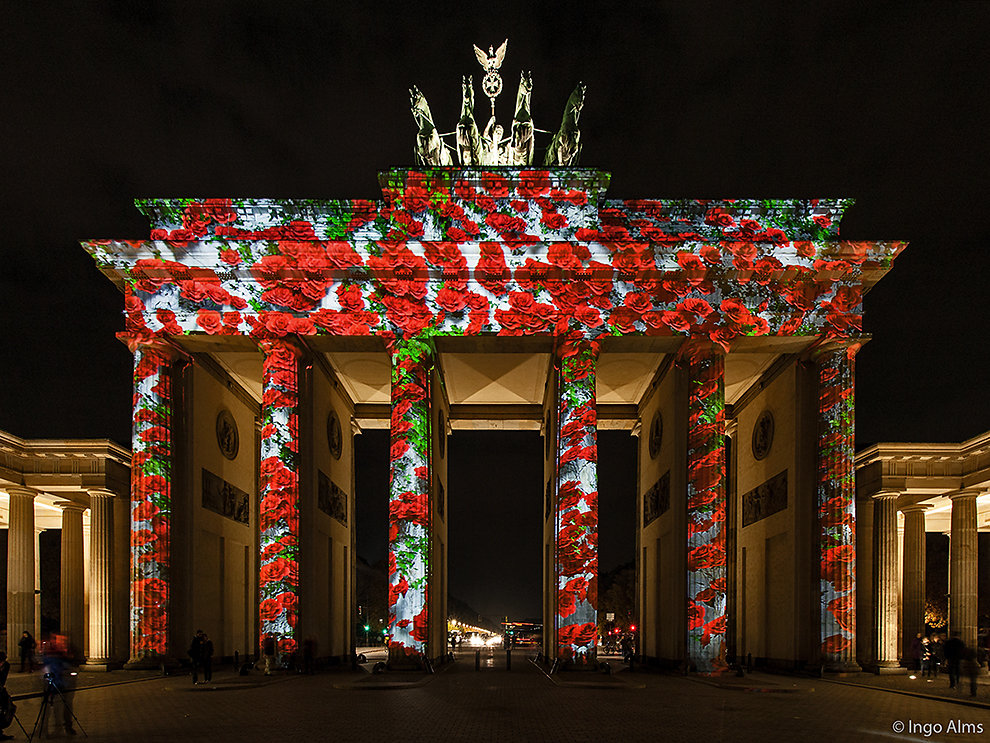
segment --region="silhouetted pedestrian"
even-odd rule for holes
[[[921,670],[924,677],[931,677],[933,674],[934,658],[934,650],[933,643],[927,636],[922,639],[922,666]]]
[[[72,690],[70,682],[71,678],[65,656],[57,644],[53,643],[44,658],[45,683],[44,700],[50,704],[53,711],[56,705],[60,704],[62,708],[62,724],[66,735],[75,735],[76,731],[73,727],[73,717],[69,700],[69,696]]]
[[[36,642],[31,634],[25,630],[18,642],[20,658],[20,672],[22,673],[34,670],[34,651],[36,646]]]
[[[203,632],[200,649],[200,655],[201,665],[203,672],[204,683],[209,683],[212,679],[212,659],[214,652],[214,645],[206,633]]]
[[[943,651],[948,669],[950,688],[955,688],[960,678],[960,665],[966,650],[966,646],[960,637],[959,632],[953,631],[949,640],[944,643]]]
[[[5,652],[0,651],[0,730],[7,728],[13,720],[16,707],[5,687],[6,682],[10,671],[10,665]],[[14,736],[4,733],[0,733],[0,740],[4,740],[13,739]]]
[[[969,678],[970,692],[970,696],[975,697],[977,694],[977,679],[980,668],[975,649],[965,647],[961,664],[961,671]]]
[[[912,640],[911,645],[911,651],[913,666],[913,670],[920,670],[922,657],[923,645],[922,639],[923,635],[919,632]]]
[[[203,639],[204,635],[203,630],[199,629],[193,637],[188,653],[192,664],[192,681],[194,685],[198,684],[198,674],[202,665],[203,643]]]

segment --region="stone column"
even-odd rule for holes
[[[912,665],[913,661],[912,644],[917,634],[925,632],[926,575],[926,550],[925,511],[932,505],[923,503],[906,506],[901,509],[905,518],[903,566],[902,575],[902,644],[901,648],[902,658]]]
[[[873,496],[874,578],[874,593],[873,612],[874,634],[876,644],[874,658],[879,669],[899,667],[899,642],[898,613],[900,601],[899,584],[897,511],[896,505],[899,492],[891,490],[882,490]]]
[[[156,666],[168,652],[169,621],[170,543],[172,503],[173,433],[173,388],[170,370],[173,353],[166,347],[143,345],[134,350],[131,489],[130,510],[130,657],[128,667]],[[90,584],[91,622],[97,594],[101,587]],[[110,644],[99,649],[91,645],[90,656],[95,659],[98,653],[109,652]],[[97,553],[95,527],[92,531],[91,556]],[[91,638],[98,629],[91,626]],[[108,582],[105,591],[113,590]]]
[[[958,632],[966,647],[975,647],[977,636],[977,583],[978,573],[977,508],[976,499],[981,491],[974,489],[965,489],[949,495],[952,503],[949,566],[949,630],[953,633]]]
[[[259,341],[264,355],[262,369],[263,381],[261,446],[260,457],[260,549],[259,594],[260,642],[270,637],[276,642],[278,655],[286,660],[298,651],[297,625],[299,614],[299,423],[298,410],[301,355],[299,349],[286,339],[276,338]]]
[[[709,344],[692,343],[681,352],[687,363],[688,383],[687,504],[687,661],[699,672],[713,674],[726,671],[726,477],[724,375],[724,357]]]
[[[860,345],[853,343],[847,346],[823,345],[814,352],[819,379],[818,432],[818,511],[820,571],[820,656],[825,668],[832,671],[859,671],[856,659],[856,554],[855,541],[856,519],[855,503],[854,392],[854,356]]]
[[[113,615],[112,610],[113,588],[113,504],[114,492],[103,489],[90,489],[90,499],[90,598],[88,666],[106,666],[112,662],[113,636]]]
[[[595,663],[597,634],[598,516],[596,372],[598,344],[590,340],[569,341],[562,341],[557,349],[559,368],[557,396],[558,427],[555,474],[557,496],[554,527],[556,549],[554,594],[555,600],[556,658],[566,664],[590,665]]]
[[[425,341],[416,339],[396,340],[389,348],[392,363],[391,386],[391,465],[389,517],[389,641],[388,662],[390,667],[422,663],[431,654],[427,644],[429,634],[428,587],[431,532],[429,505],[430,483],[433,475],[430,469],[430,371],[433,364],[433,348]]]
[[[33,489],[17,486],[5,486],[9,499],[9,516],[7,556],[7,651],[12,667],[18,663],[19,655],[18,641],[24,631],[35,633],[35,572],[37,559],[34,520],[34,499],[38,493]]]
[[[68,638],[70,651],[74,657],[80,657],[85,644],[84,632],[85,620],[84,612],[85,600],[83,545],[83,517],[84,505],[72,502],[63,502],[58,504],[62,508],[60,599],[60,632]]]

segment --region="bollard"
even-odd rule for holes
[[[476,671],[480,671],[480,662],[481,652],[479,648],[477,651],[476,649],[475,662],[475,669]]]
[[[509,671],[511,670],[511,646],[506,647],[506,670]]]

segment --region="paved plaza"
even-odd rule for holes
[[[511,671],[505,671],[504,653],[497,653],[476,672],[473,652],[463,652],[456,663],[430,677],[344,672],[268,677],[262,675],[238,676],[228,667],[216,671],[212,684],[193,686],[188,675],[143,678],[126,672],[78,676],[80,689],[73,695],[74,711],[91,741],[261,741],[286,740],[381,741],[611,741],[722,741],[821,740],[990,741],[990,686],[981,685],[975,706],[869,688],[875,676],[856,676],[848,683],[756,673],[716,685],[693,678],[621,670],[611,677],[580,673],[550,678],[521,653],[514,653]],[[38,697],[23,698],[38,681],[15,674],[8,683],[17,700],[19,718],[29,732],[41,705]],[[964,723],[984,732],[960,735],[952,731]],[[888,685],[908,684],[909,678],[881,680]],[[15,723],[7,732],[23,737]],[[944,677],[937,691],[948,691]],[[53,724],[49,735],[62,735]],[[110,685],[83,688],[99,681]]]

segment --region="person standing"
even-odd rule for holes
[[[923,647],[922,633],[918,632],[911,642],[911,650],[913,666],[912,670],[921,670],[921,666]]]
[[[275,660],[276,644],[274,637],[268,634],[264,639],[262,647],[265,663],[265,675],[271,675]]]
[[[971,697],[977,696],[978,677],[980,666],[977,657],[976,649],[964,647],[961,665],[961,670],[968,676]]]
[[[212,659],[214,651],[214,647],[212,642],[206,633],[203,633],[201,637],[200,654],[200,659],[203,672],[204,683],[209,683],[212,679]]]
[[[962,640],[958,631],[953,631],[949,640],[945,642],[943,650],[948,669],[950,688],[955,688],[960,678],[960,666],[966,650],[966,646]]]
[[[203,639],[204,633],[200,628],[193,637],[188,653],[192,664],[192,681],[194,685],[198,684],[198,675],[202,662]]]
[[[31,634],[25,630],[18,642],[20,658],[20,672],[22,673],[34,670],[34,651],[36,646],[36,642]]]
[[[927,678],[932,676],[933,656],[933,643],[927,636],[922,639],[922,675]]]

